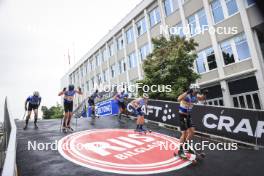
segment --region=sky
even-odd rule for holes
[[[76,62],[87,52],[137,5],[142,0],[45,0],[0,0],[0,96],[0,120],[3,115],[3,106],[5,97],[8,96],[9,106],[13,117],[21,119],[24,113],[24,106],[25,100],[35,90],[39,91],[42,98],[42,105],[50,107],[58,102],[60,103],[60,99],[57,95],[60,90],[60,80],[70,67],[68,63],[68,49],[69,51],[72,65]]]

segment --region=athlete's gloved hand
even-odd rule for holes
[[[78,89],[81,93],[81,88],[79,87],[78,88]]]
[[[65,86],[63,89],[63,92],[67,91],[66,90]]]
[[[188,89],[187,92],[187,94],[192,94],[193,93],[193,89]]]

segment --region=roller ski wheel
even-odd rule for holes
[[[64,127],[62,130],[63,133],[67,133],[67,129]]]
[[[38,129],[38,127],[37,123],[34,123],[34,128],[37,129]]]
[[[173,153],[174,157],[178,157],[177,156],[181,158],[181,159],[188,160],[188,158],[184,155],[186,154],[178,154],[178,151]]]
[[[75,131],[74,130],[73,128],[69,127],[66,128],[71,132]]]

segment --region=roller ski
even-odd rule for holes
[[[74,132],[74,129],[69,126],[67,128],[68,133],[69,132]]]
[[[119,113],[118,116],[118,121],[121,123],[126,123],[122,121],[122,113]]]
[[[189,149],[188,152],[192,154],[196,155],[196,159],[199,160],[205,158],[206,154],[202,152],[202,153],[197,152],[191,149]]]
[[[34,123],[34,128],[37,129],[38,129],[38,127],[37,123]]]
[[[142,128],[138,127],[140,128],[137,128],[133,131],[140,133],[141,134],[145,134],[150,133],[153,131]]]
[[[177,156],[184,160],[188,160],[192,162],[193,165],[196,165],[197,163],[197,158],[196,154],[191,153],[184,151],[181,152],[179,149],[176,149],[174,152],[174,157],[178,157]]]
[[[66,127],[63,127],[62,130],[63,133],[67,133],[68,131]]]

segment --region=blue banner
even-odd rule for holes
[[[95,112],[96,116],[104,117],[105,116],[117,115],[119,111],[119,108],[116,100],[108,100],[106,101],[100,102],[95,104]],[[92,113],[92,107],[88,106],[88,112],[87,109],[84,109],[82,113],[82,116],[85,117],[91,117]]]

